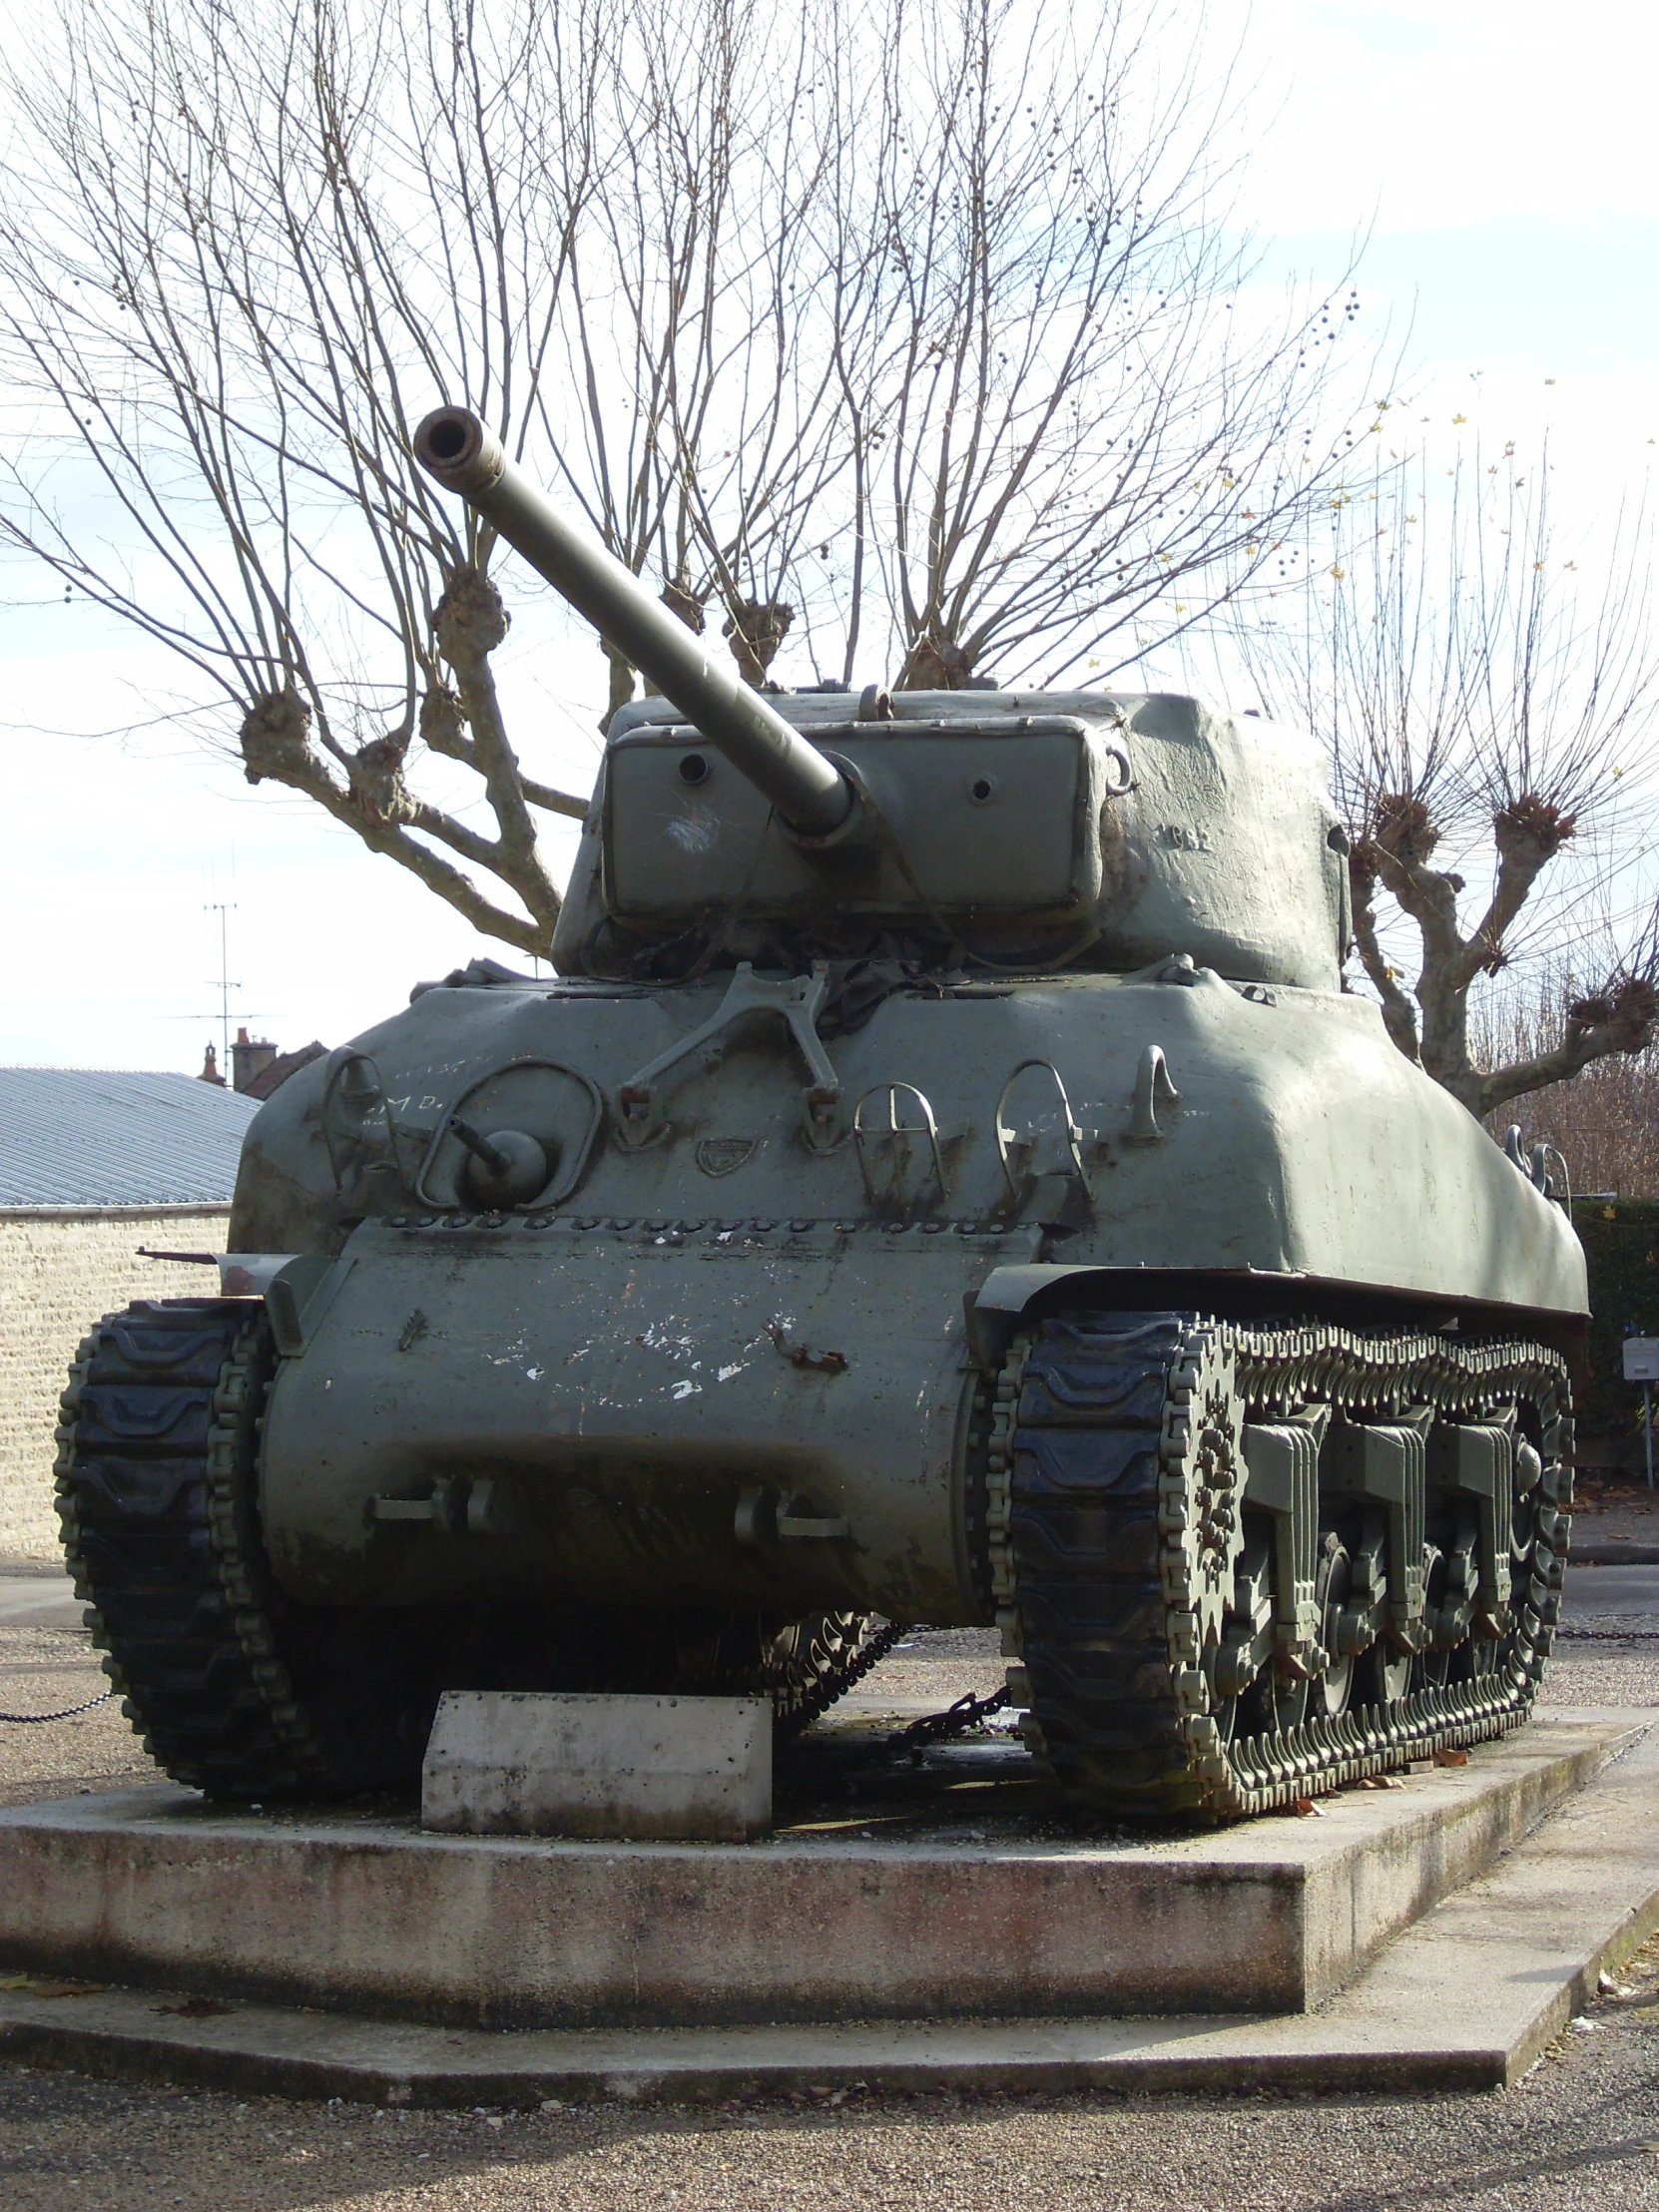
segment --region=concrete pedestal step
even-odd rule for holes
[[[192,1793],[163,1786],[0,1810],[0,1963],[82,1977],[474,2028],[693,2027],[767,2022],[1304,2011],[1350,1981],[1386,1941],[1489,1865],[1629,1742],[1640,1716],[1589,1714],[1540,1721],[1450,1767],[1414,1773],[1396,1790],[1351,1789],[1323,1802],[1323,1818],[1274,1818],[1150,1841],[1083,1839],[1054,1821],[995,1815],[1006,1785],[948,1778],[900,1840],[835,1819],[748,1844],[625,1843],[422,1833],[413,1820],[209,1807]]]
[[[1593,1994],[1600,1971],[1615,1968],[1659,1924],[1659,1736],[1631,1729],[1643,1716],[1585,1716],[1620,1748],[1585,1787],[1485,1873],[1408,1927],[1350,1986],[1307,2012],[1264,2018],[1028,2018],[495,2032],[314,2013],[156,1989],[83,1990],[39,1977],[0,1976],[0,2053],[121,2075],[399,2105],[517,2106],[607,2098],[686,2100],[788,2090],[1061,2090],[1086,2088],[1375,2090],[1485,2089],[1512,2083]]]

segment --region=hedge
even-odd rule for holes
[[[1575,1199],[1572,1218],[1586,1252],[1591,1316],[1588,1334],[1590,1363],[1595,1377],[1577,1392],[1578,1423],[1588,1432],[1619,1435],[1630,1430],[1640,1408],[1640,1388],[1623,1381],[1622,1342],[1627,1335],[1659,1336],[1659,1201]]]

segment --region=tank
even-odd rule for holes
[[[58,1484],[68,1553],[135,1725],[171,1775],[232,1798],[407,1785],[443,1687],[771,1693],[784,1729],[810,1722],[908,1624],[996,1626],[1026,1741],[1075,1801],[1102,1816],[1247,1815],[1521,1723],[1557,1622],[1571,1496],[1569,1372],[1586,1317],[1583,1257],[1549,1181],[1400,1055],[1343,973],[1350,931],[1346,845],[1311,742],[1183,697],[1112,692],[751,692],[618,565],[546,506],[473,417],[444,408],[420,426],[417,457],[649,675],[656,690],[614,717],[545,977],[476,962],[284,1083],[249,1127],[218,1298],[140,1304],[93,1331],[65,1394]]]

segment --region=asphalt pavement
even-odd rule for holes
[[[1569,1568],[1564,1583],[1563,1626],[1569,1628],[1581,1622],[1614,1618],[1641,1622],[1654,1615],[1653,1625],[1659,1626],[1659,1565],[1583,1565]]]
[[[38,1572],[0,1572],[0,1626],[79,1629],[82,1624],[83,1603],[75,1597],[68,1576],[53,1565]]]

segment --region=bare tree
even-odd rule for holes
[[[886,599],[903,687],[959,687],[994,656],[1005,680],[1100,670],[1102,680],[1139,658],[1137,626],[1154,613],[1167,640],[1272,572],[1352,438],[1322,427],[1336,340],[1359,310],[1353,289],[1263,318],[1251,253],[1229,221],[1250,130],[1228,67],[1211,79],[1203,9],[1181,0],[1106,0],[1094,9],[1034,9],[1011,0],[892,0],[883,35],[900,69],[865,74],[877,89],[839,176],[843,222],[833,269],[838,290],[875,302],[846,370],[858,496],[841,529],[847,633],[854,635],[871,585]]]
[[[11,67],[14,154],[0,207],[1,342],[12,383],[44,400],[44,429],[8,455],[4,531],[87,596],[172,650],[192,674],[194,704],[231,706],[248,775],[299,790],[494,935],[545,951],[559,904],[536,835],[536,810],[580,815],[583,803],[524,777],[509,742],[490,661],[509,619],[487,571],[489,541],[424,486],[407,455],[410,428],[439,391],[462,389],[519,443],[543,376],[570,241],[596,181],[591,114],[606,47],[595,9],[513,0],[483,22],[460,0],[383,13],[313,0],[291,13],[227,10],[211,0],[140,0],[128,9],[63,0],[55,50]],[[416,741],[475,772],[493,828],[484,830],[412,791],[407,775]]]
[[[786,26],[757,0],[693,0],[633,15],[619,44],[622,110],[615,158],[573,245],[562,322],[570,388],[583,395],[579,432],[559,423],[544,398],[543,419],[567,489],[608,546],[634,571],[659,575],[667,605],[700,632],[711,608],[747,681],[763,683],[797,612],[785,595],[825,494],[847,466],[836,385],[814,305],[823,270],[815,218],[829,177],[828,129],[833,110],[819,81],[834,64],[840,21],[835,0]],[[632,696],[636,671],[610,646],[610,711]]]
[[[1585,593],[1551,530],[1548,450],[1529,468],[1510,444],[1494,459],[1460,451],[1442,493],[1419,460],[1388,458],[1334,490],[1328,554],[1299,595],[1291,624],[1249,623],[1237,631],[1260,689],[1282,714],[1307,720],[1329,745],[1336,794],[1349,819],[1357,948],[1395,1044],[1480,1116],[1610,1056],[1645,1052],[1659,1022],[1659,954],[1651,905],[1618,911],[1622,802],[1635,786],[1659,692],[1659,660],[1648,616],[1650,539],[1643,513],[1618,518],[1603,549],[1603,584]],[[1599,948],[1602,971],[1592,987],[1558,998],[1544,1038],[1535,1008],[1521,1037],[1498,1024],[1471,1027],[1471,992],[1531,950],[1560,958],[1566,946],[1580,976]],[[1409,984],[1388,950],[1401,927],[1415,944],[1416,974]]]

